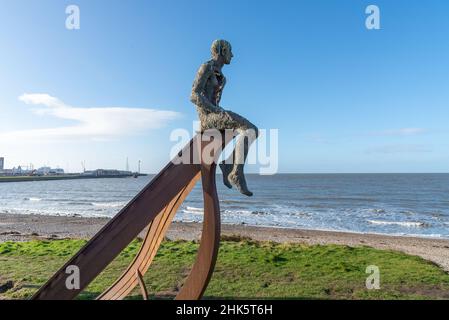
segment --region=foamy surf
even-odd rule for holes
[[[426,225],[425,223],[421,222],[412,222],[394,221],[390,221],[372,220],[368,220],[369,223],[377,225],[394,225],[412,228],[416,228],[425,227]]]
[[[31,197],[23,199],[27,201],[38,202],[42,200],[41,198],[34,197]]]
[[[126,204],[126,202],[94,202],[90,204],[96,207],[113,208],[117,208],[124,207]]]
[[[184,213],[194,215],[203,215],[204,210],[202,209],[204,208],[190,207],[192,206],[187,206],[181,211]]]

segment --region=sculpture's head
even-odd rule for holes
[[[233,57],[231,44],[228,41],[224,40],[215,40],[212,44],[211,49],[211,53],[214,60],[218,60],[221,57],[223,60],[224,64],[230,64]]]

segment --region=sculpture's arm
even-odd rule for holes
[[[205,93],[205,89],[207,81],[212,74],[212,70],[208,64],[203,64],[199,69],[196,76],[195,81],[194,81],[190,98],[191,102],[193,103],[201,109],[207,112],[218,112],[222,109],[215,105],[206,97]]]

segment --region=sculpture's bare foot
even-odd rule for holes
[[[232,186],[228,178],[229,174],[231,173],[233,166],[232,164],[226,164],[225,162],[221,162],[219,166],[223,174],[223,181],[224,185],[230,189],[232,188]]]
[[[246,182],[245,176],[242,174],[239,175],[232,172],[231,172],[228,177],[228,178],[236,187],[239,191],[241,193],[249,197],[253,196],[253,194],[252,192],[248,190]]]

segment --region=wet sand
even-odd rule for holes
[[[449,272],[449,240],[368,234],[312,230],[288,229],[265,227],[256,227],[244,225],[222,225],[222,235],[246,237],[256,240],[265,241],[302,243],[309,244],[333,244],[353,246],[368,246],[380,249],[395,250],[422,257],[437,264]],[[15,215],[1,214],[0,219],[0,242],[9,241],[25,241],[33,239],[63,239],[68,238],[89,239],[110,220],[103,218],[62,217],[30,215]],[[201,224],[174,222],[166,235],[170,239],[196,240],[201,237]]]

